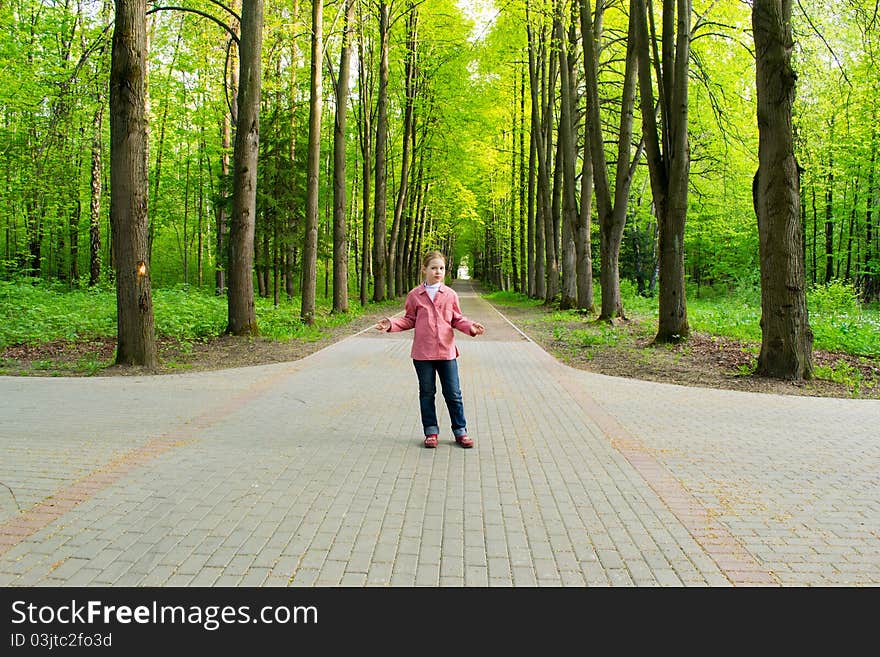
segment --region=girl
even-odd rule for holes
[[[421,416],[425,436],[424,445],[428,448],[437,448],[439,429],[435,406],[436,376],[439,375],[443,394],[449,411],[455,442],[465,448],[473,447],[473,440],[468,437],[458,376],[457,359],[459,352],[454,342],[453,328],[472,336],[482,335],[485,329],[482,324],[473,322],[462,315],[457,292],[443,285],[446,268],[446,259],[442,253],[434,251],[423,257],[421,270],[424,283],[409,291],[405,303],[405,315],[401,318],[384,318],[374,326],[378,331],[395,332],[416,328],[411,353],[418,379]]]

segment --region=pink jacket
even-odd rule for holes
[[[391,325],[389,332],[403,331],[416,328],[410,357],[415,360],[451,360],[458,357],[459,352],[454,342],[453,328],[472,336],[473,323],[461,313],[457,292],[441,283],[433,303],[424,285],[420,285],[409,292],[406,298],[404,316],[399,318],[390,318]]]

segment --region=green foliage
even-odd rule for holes
[[[826,284],[816,284],[811,287],[807,295],[808,307],[811,313],[834,314],[858,314],[861,306],[857,289],[850,283],[836,280]]]
[[[711,299],[688,299],[688,318],[691,329],[697,331],[714,335],[724,336],[752,342],[760,342],[761,338],[760,319],[760,306],[752,303],[748,297],[730,296]]]
[[[182,286],[167,289],[158,289],[153,291],[154,313],[157,334],[182,340],[194,340],[218,335],[225,330],[227,319],[227,307],[226,298]]]
[[[866,376],[861,369],[846,361],[847,360],[840,359],[831,366],[818,366],[814,368],[814,374],[817,378],[829,380],[846,385],[850,388],[853,397],[858,397],[862,387],[875,388],[878,383],[878,379],[876,375],[870,376]]]
[[[588,324],[583,329],[572,329],[568,331],[568,338],[566,341],[581,347],[597,347],[614,346],[618,344],[621,340],[622,333],[614,327],[603,322]]]
[[[36,343],[54,340],[73,340],[95,336],[115,334],[116,315],[115,310],[115,291],[103,288],[67,291],[65,286],[55,283],[42,283],[34,279],[21,279],[13,281],[0,281],[0,346],[23,343]]]
[[[533,307],[544,303],[539,299],[533,299],[524,294],[512,291],[497,290],[490,293],[482,295],[487,300],[496,305],[518,307]]]
[[[61,285],[24,279],[15,281],[0,281],[0,347],[24,343],[33,344],[57,340],[80,340],[92,337],[115,337],[116,325],[115,292],[107,288],[69,290]],[[174,338],[183,342],[201,340],[220,335],[227,325],[227,303],[225,297],[218,297],[207,291],[179,286],[173,288],[153,290],[157,336]],[[343,325],[362,315],[365,311],[386,308],[392,313],[399,309],[399,300],[369,305],[365,309],[354,301],[348,314],[332,314],[329,300],[321,299],[318,304],[315,326],[308,327],[299,320],[300,298],[286,299],[276,308],[270,299],[256,298],[257,320],[261,335],[276,340],[316,340],[326,328]]]
[[[875,308],[861,308],[851,286],[834,283],[828,286],[816,286],[808,294],[809,321],[814,334],[814,349],[868,356],[880,356],[880,312]],[[688,298],[688,315],[690,326],[694,330],[715,335],[722,335],[750,342],[761,343],[760,317],[761,313],[759,293],[749,286],[744,286],[726,296],[705,297],[698,299]]]
[[[621,300],[625,313],[634,313],[645,316],[657,316],[657,300],[639,294],[636,283],[628,279],[622,279],[620,282],[620,288]],[[598,308],[601,304],[601,288],[596,285],[595,303]]]
[[[814,336],[814,347],[831,351],[848,353],[855,355],[876,357],[880,356],[880,313],[874,312],[869,314],[865,312],[857,316],[853,316],[842,314],[820,314],[815,317],[811,315],[810,321]]]

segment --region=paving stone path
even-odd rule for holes
[[[368,330],[296,362],[212,372],[146,377],[78,378],[0,378],[0,586],[579,586],[880,585],[880,402],[768,395],[675,386],[595,375],[560,365],[463,282],[458,283],[464,313],[488,327],[479,339],[458,335],[462,389],[474,450],[455,446],[440,395],[441,441],[436,451],[421,447],[416,377],[409,356],[411,333],[385,334]]]

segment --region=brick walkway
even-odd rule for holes
[[[476,449],[464,450],[454,445],[444,408],[439,449],[421,447],[416,378],[408,356],[411,334],[362,333],[294,363],[161,377],[68,378],[0,378],[0,585],[432,586],[637,585],[880,585],[880,402],[775,396],[682,387],[593,375],[560,365],[461,282],[463,312],[488,326],[484,337],[458,337],[465,408]]]

